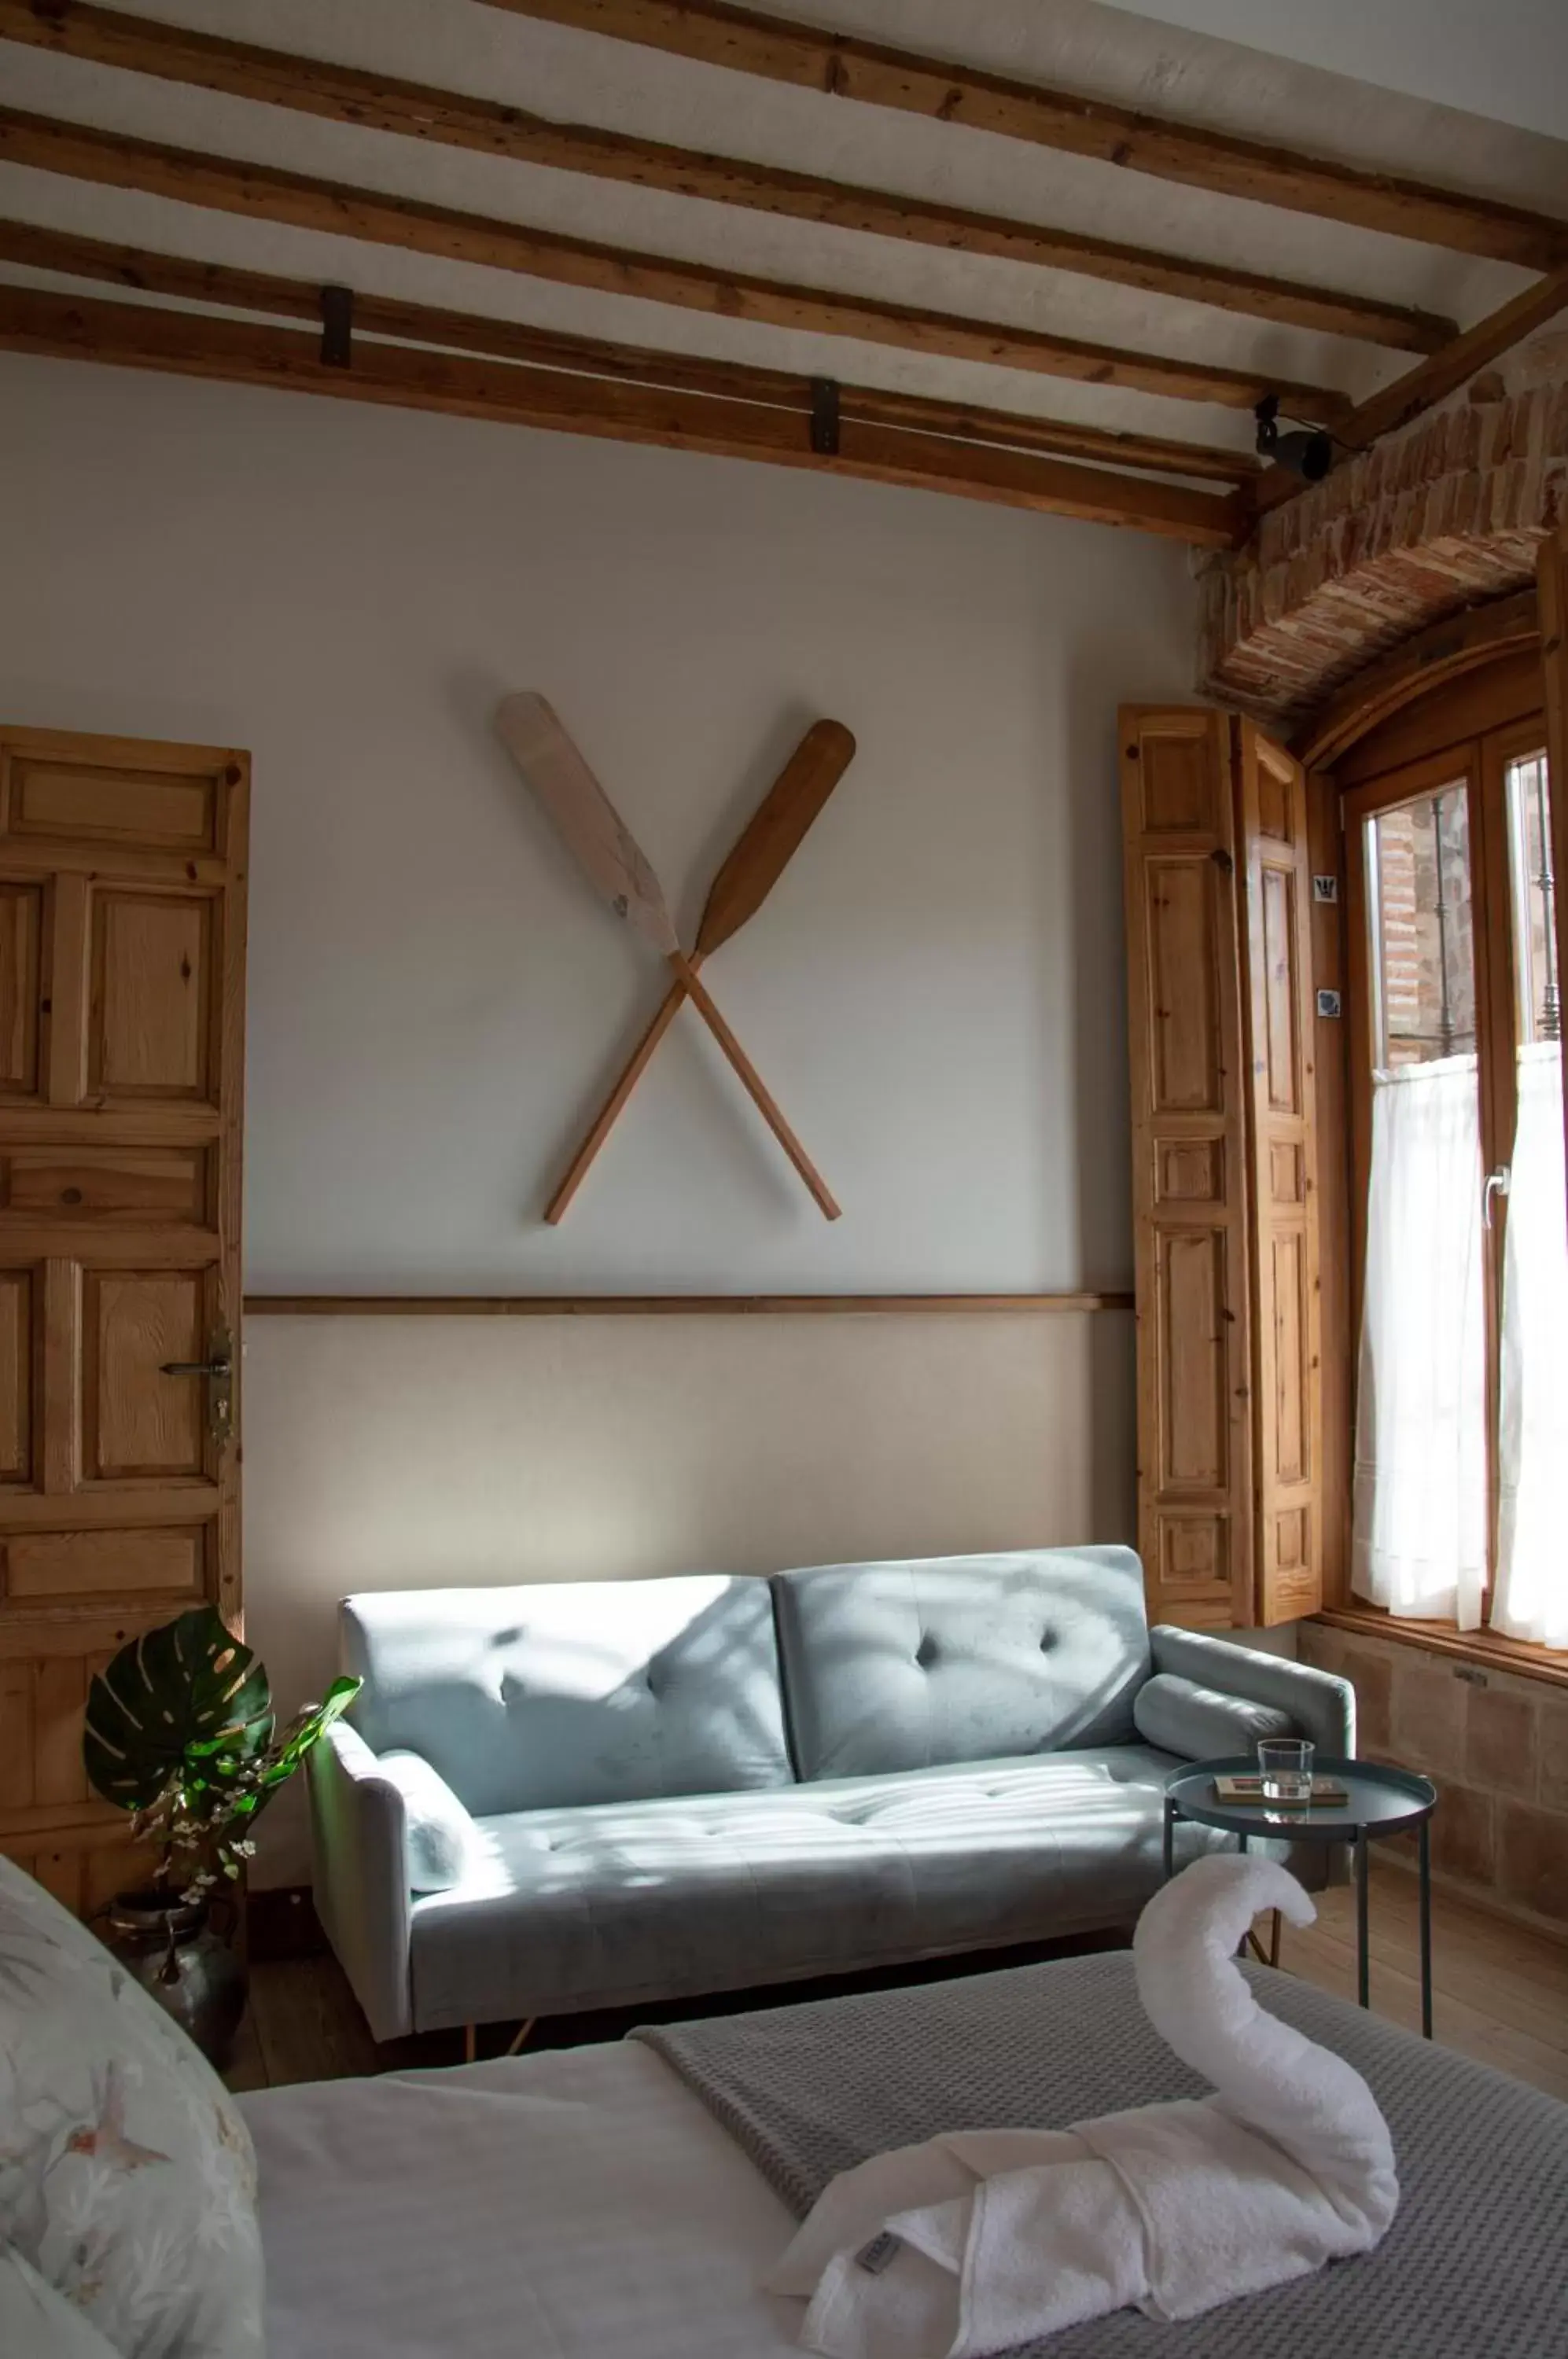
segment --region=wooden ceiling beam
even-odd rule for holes
[[[0,158],[88,182],[138,190],[173,201],[500,268],[563,284],[752,321],[1192,401],[1250,409],[1266,391],[1328,423],[1349,412],[1344,393],[1268,379],[1255,372],[1128,350],[861,296],[804,287],[603,244],[236,159],[205,154],[0,107]]]
[[[1568,264],[1535,282],[1432,356],[1354,408],[1334,427],[1337,465],[1345,463],[1381,438],[1413,422],[1568,307]],[[1250,494],[1257,510],[1272,509],[1305,491],[1302,481],[1277,464],[1268,467]]]
[[[1356,449],[1364,448],[1385,434],[1410,424],[1568,306],[1568,260],[1556,270],[1534,283],[1413,369],[1357,406],[1335,429],[1337,439]]]
[[[377,296],[355,289],[354,318],[357,332],[653,386],[758,402],[807,414],[812,406],[812,382],[806,376],[535,328],[524,323]],[[1248,453],[865,387],[839,386],[841,417],[1099,463],[1236,484],[1256,478],[1259,462]],[[0,220],[0,261],[188,301],[319,322],[321,290],[318,283],[196,261],[16,222]]]
[[[1457,332],[1456,323],[1424,310],[1070,232],[579,125],[554,122],[499,103],[262,48],[73,0],[0,0],[0,39],[316,116],[539,166],[956,251],[1055,268],[1273,321],[1415,352],[1433,352]]]
[[[607,36],[780,82],[950,122],[1090,158],[1162,179],[1542,271],[1568,259],[1568,222],[1475,195],[1309,156],[1290,149],[1165,118],[713,0],[486,0],[502,11]]]
[[[323,363],[319,337],[269,325],[0,283],[0,350],[246,384],[811,469],[1132,527],[1205,547],[1231,546],[1245,520],[1236,498],[1017,451],[978,445],[846,419],[836,454],[813,451],[807,421],[791,410],[358,339],[350,368]]]

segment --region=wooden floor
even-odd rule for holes
[[[1439,1891],[1433,1895],[1434,2030],[1439,2042],[1568,2100],[1568,1948]],[[376,2047],[333,1958],[317,1956],[253,1968],[252,2002],[229,2080],[239,2090],[463,2060],[461,2034],[435,2034]],[[1373,2009],[1413,2029],[1420,2026],[1415,1877],[1396,1865],[1375,1866],[1371,1909]],[[1286,1929],[1280,1963],[1321,1987],[1354,1998],[1356,1984],[1354,1894],[1347,1886],[1319,1897],[1319,1921],[1304,1933]],[[555,2019],[539,2036],[549,2044],[573,2044],[577,2038],[618,2037],[631,2020],[648,2019],[653,2009],[623,2019]],[[497,2025],[482,2038],[481,2053],[501,2053],[512,2027]],[[690,2016],[700,2010],[691,2003],[664,2012]]]
[[[1568,1946],[1439,1889],[1432,1896],[1434,2036],[1440,2043],[1568,2101]],[[1370,1915],[1371,1999],[1374,2011],[1413,2030],[1421,2027],[1416,1876],[1407,1869],[1374,1858]],[[1356,1962],[1354,1890],[1345,1885],[1318,1897],[1318,1922],[1301,1933],[1286,1928],[1280,1963],[1325,1990],[1354,1999]]]

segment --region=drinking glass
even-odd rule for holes
[[[1314,1747],[1311,1742],[1293,1739],[1260,1740],[1256,1746],[1265,1800],[1301,1804],[1310,1800],[1312,1790],[1312,1766]]]

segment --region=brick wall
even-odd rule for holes
[[[1377,1060],[1390,1067],[1475,1049],[1475,1021],[1472,890],[1465,798],[1462,791],[1421,799],[1419,803],[1379,815],[1376,822],[1382,1027]]]
[[[1475,1667],[1421,1647],[1308,1621],[1298,1626],[1299,1658],[1351,1679],[1357,1693],[1359,1753],[1424,1772],[1436,1781],[1441,1799],[1432,1824],[1432,1864],[1437,1876],[1559,1935],[1568,1931],[1568,1688]]]
[[[1421,418],[1264,516],[1248,548],[1200,560],[1202,603],[1200,679],[1204,692],[1288,728],[1376,656],[1464,605],[1523,587],[1533,576],[1537,542],[1568,509],[1568,329],[1554,323]]]

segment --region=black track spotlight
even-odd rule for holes
[[[1270,459],[1307,483],[1318,483],[1330,472],[1333,462],[1334,443],[1332,436],[1323,429],[1298,426],[1281,432],[1279,417],[1279,397],[1269,394],[1258,404],[1254,412],[1257,427],[1256,450],[1260,456]]]

